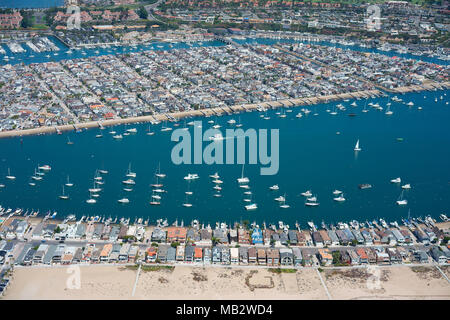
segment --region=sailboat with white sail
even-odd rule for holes
[[[59,196],[59,199],[64,200],[68,200],[69,198],[69,196],[65,194],[64,185],[62,187],[62,195]]]
[[[242,167],[241,177],[237,179],[237,182],[241,184],[245,184],[249,183],[249,178],[245,177],[244,176],[244,165],[246,164],[243,164]]]
[[[360,146],[359,139],[358,139],[354,148],[354,151],[361,151],[362,150]]]
[[[408,203],[406,199],[403,198],[403,194],[404,192],[402,189],[402,191],[397,201],[396,200],[397,205],[407,205],[407,203]]]
[[[8,168],[8,176],[7,174],[6,179],[11,180],[15,180],[16,178],[15,176],[11,175],[10,168]]]
[[[69,177],[68,175],[67,177],[67,181],[65,185],[65,186],[70,187],[72,187],[74,184],[70,182]]]

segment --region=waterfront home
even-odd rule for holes
[[[281,246],[280,237],[279,233],[275,232],[271,232],[271,237],[270,242],[267,242],[266,238],[265,241],[265,245],[269,245],[273,243],[276,246]],[[269,232],[265,233],[268,234],[268,233]]]
[[[106,244],[105,244],[100,254],[100,261],[103,262],[107,262],[109,259],[110,254],[112,250],[113,245],[110,243]]]
[[[186,234],[186,238],[188,242],[196,242],[200,240],[200,235],[197,229],[192,228],[188,228]]]
[[[89,223],[86,228],[86,239],[91,240],[95,229],[95,225],[93,223]]]
[[[319,231],[320,235],[322,239],[323,243],[324,246],[328,246],[332,244],[331,238],[329,236],[327,231],[322,229],[322,230]]]
[[[257,257],[258,265],[267,265],[267,261],[266,250],[263,248],[258,248],[257,251]]]
[[[239,248],[233,247],[235,248],[230,248],[230,260],[231,264],[235,264],[233,265],[239,264]]]
[[[120,228],[119,226],[112,226],[111,229],[109,236],[109,240],[114,242],[118,241],[119,238]]]
[[[400,245],[405,243],[405,239],[401,232],[399,230],[395,229],[391,229],[391,232],[393,236],[394,236],[396,240]]]
[[[248,247],[239,247],[239,263],[242,265],[247,265],[248,263]]]
[[[257,249],[254,247],[249,247],[248,250],[248,263],[251,264],[257,264]]]
[[[429,257],[425,251],[421,250],[416,250],[414,254],[414,257],[417,262],[422,263],[428,263],[429,261]]]
[[[48,224],[46,225],[45,225],[42,231],[42,236],[47,239],[51,239],[52,238],[56,228],[57,228],[57,225],[55,224]]]
[[[263,244],[263,235],[261,229],[257,228],[254,228],[251,236],[252,242],[252,244],[256,245],[261,244]]]
[[[292,247],[293,261],[294,266],[298,266],[302,265],[303,259],[302,253],[300,249],[301,248],[294,247],[293,249]]]
[[[373,243],[372,237],[369,231],[365,229],[363,229],[362,231],[361,229],[361,234],[363,237],[365,242],[363,242],[367,245],[372,245]]]
[[[71,264],[73,259],[74,253],[75,255],[76,248],[74,247],[66,247],[64,253],[61,258],[61,264],[66,265]]]
[[[320,232],[317,231],[312,233],[312,238],[314,242],[315,246],[319,247],[323,247],[324,245],[322,237],[320,233]]]
[[[52,257],[52,263],[60,263],[63,255],[64,255],[66,248],[67,247],[63,244],[59,244],[61,245],[58,245]]]
[[[221,263],[226,265],[230,264],[231,260],[230,253],[230,248],[227,246],[223,246],[221,249]]]
[[[185,246],[183,245],[179,245],[178,247],[177,245],[176,252],[176,261],[184,261],[185,253]]]
[[[176,227],[170,226],[172,227],[168,227],[167,232],[167,242],[171,243],[174,242],[185,243],[186,239],[186,235],[187,231],[186,228],[182,227]]]
[[[42,263],[48,265],[49,265],[52,263],[52,259],[57,248],[57,245],[49,245],[49,246],[42,260]]]
[[[121,226],[120,227],[119,233],[118,235],[118,239],[124,239],[127,235],[128,227],[124,225],[123,225]]]
[[[167,261],[167,254],[169,246],[169,245],[160,244],[158,247],[157,254],[157,259],[162,263],[168,262]]]
[[[83,251],[82,248],[76,248],[75,254],[73,256],[72,263],[76,263],[77,264],[81,262],[82,258]]]
[[[327,249],[318,249],[318,258],[321,264],[325,266],[328,266],[332,264],[333,260],[333,258],[329,250]]]
[[[99,240],[101,237],[103,231],[104,225],[99,223],[94,225],[94,230],[92,236],[92,240]]]
[[[288,237],[290,245],[295,245],[293,246],[297,245],[298,241],[297,236],[297,231],[293,230],[289,230],[288,233]]]
[[[86,225],[82,223],[78,223],[77,225],[76,223],[76,228],[74,236],[74,239],[80,240],[81,239],[84,237],[85,237],[86,229]]]
[[[121,244],[117,243],[114,243],[112,249],[109,259],[109,262],[118,262],[119,258],[120,251],[121,249]]]
[[[356,251],[357,255],[358,253],[360,263],[363,264],[367,264],[369,262],[368,257],[368,256],[365,249],[363,248],[360,248],[356,249]]]
[[[40,244],[33,258],[33,262],[34,264],[38,264],[43,263],[43,261],[44,257],[47,252],[49,246],[46,244]]]
[[[348,245],[351,241],[344,232],[343,230],[339,229],[337,231],[336,229],[336,234],[338,237],[341,245]]]
[[[185,250],[185,256],[184,260],[187,262],[193,262],[194,260],[195,247],[191,245],[186,245]]]
[[[203,261],[203,252],[202,248],[198,247],[194,247],[194,262],[199,263]]]
[[[406,229],[401,229],[400,232],[404,239],[404,242],[407,244],[413,244],[413,242],[410,231]]]
[[[221,262],[221,256],[222,252],[220,247],[218,246],[214,246],[212,249],[212,263],[215,264],[220,264]]]
[[[236,229],[230,229],[229,234],[230,240],[230,244],[233,245],[237,244],[238,242],[238,233]]]
[[[264,245],[268,246],[271,245],[272,240],[274,243],[275,241],[275,246],[278,240],[279,243],[279,237],[277,233],[274,230],[270,229],[264,229],[263,231]]]
[[[438,263],[440,264],[444,264],[447,263],[448,258],[446,254],[442,251],[440,249],[438,246],[434,246],[430,249],[429,253],[432,258]]]
[[[346,236],[346,238],[347,238],[349,242],[353,242],[352,241],[357,239],[355,237],[349,228],[345,228],[342,230]]]
[[[131,245],[128,243],[126,243],[122,245],[119,252],[118,261],[124,263],[128,262],[128,254],[130,250]]]
[[[157,248],[152,246],[151,245],[148,249],[147,247],[146,256],[146,261],[150,263],[152,263],[156,262],[157,256]]]
[[[203,249],[203,262],[206,264],[210,264],[211,262],[212,251],[211,250],[209,247],[207,247]]]
[[[297,245],[302,246],[306,246],[307,244],[307,240],[308,238],[305,232],[301,231],[297,231]]]
[[[364,238],[359,230],[352,230],[352,232],[358,244],[364,244],[365,241]]]
[[[126,235],[128,237],[132,237],[136,236],[137,228],[137,226],[133,225],[129,226],[128,225],[128,229]]]
[[[377,258],[377,264],[390,264],[390,261],[389,254],[385,252],[384,248],[380,247],[376,247],[375,250]]]
[[[282,245],[287,245],[289,240],[288,237],[287,233],[283,232],[280,232],[279,235],[279,240]]]
[[[101,236],[101,240],[109,240],[109,238],[111,230],[111,226],[109,225],[105,225],[102,231]]]
[[[228,233],[227,229],[218,228],[213,230],[213,237],[217,239],[219,243],[224,244],[228,244],[229,242],[228,237]]]
[[[174,263],[176,260],[176,248],[169,246],[167,250],[167,262],[170,263]]]
[[[200,237],[200,241],[197,241],[196,244],[198,245],[211,246],[212,244],[211,237],[212,239],[212,233],[210,229],[208,229],[204,228],[206,229],[202,229],[199,231]]]
[[[335,231],[331,230],[330,230],[327,232],[331,242],[331,246],[338,246],[339,244],[339,239]]]
[[[280,260],[280,264],[284,266],[293,265],[294,260],[293,251],[292,249],[288,248],[282,248],[279,250]],[[295,248],[298,249],[299,251],[299,248]]]
[[[166,242],[166,232],[159,227],[155,227],[151,235],[151,241],[159,243]]]
[[[350,261],[351,265],[359,265],[360,263],[360,257],[354,249],[348,249],[347,252],[350,257]]]
[[[272,265],[270,266],[278,265],[280,261],[280,253],[278,249],[270,248],[268,249],[267,250],[267,265]]]

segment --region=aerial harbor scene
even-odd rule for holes
[[[16,6],[13,1],[0,1],[0,299],[236,299],[320,299],[450,299],[450,127],[449,4],[445,1],[414,3],[408,1],[330,2],[239,1],[240,7],[208,1],[157,1],[123,0],[33,1]]]

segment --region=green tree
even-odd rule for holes
[[[138,11],[137,13],[141,19],[142,19],[146,20],[148,17],[148,13],[146,9],[145,10],[144,6],[141,6]]]

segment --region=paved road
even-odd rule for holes
[[[156,3],[144,6],[148,14],[148,20],[160,21],[160,20],[156,18],[153,14],[153,10],[154,10],[165,0],[158,0]]]

